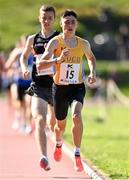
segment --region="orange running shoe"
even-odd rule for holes
[[[54,157],[55,161],[60,161],[62,157],[62,146],[58,147],[56,145],[54,153]]]
[[[78,172],[80,172],[84,170],[81,158],[80,156],[75,156],[74,167],[74,169]]]
[[[42,159],[41,157],[40,163],[40,167],[44,169],[45,171],[49,171],[51,169],[49,165],[49,163],[47,159],[48,158],[43,157]]]

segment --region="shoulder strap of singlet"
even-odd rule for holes
[[[33,44],[34,45],[36,41],[37,35],[38,37],[40,32],[39,32],[35,34]]]

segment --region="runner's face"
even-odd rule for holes
[[[51,11],[41,11],[39,17],[39,21],[44,28],[47,29],[53,28],[55,17],[54,18],[54,13]]]
[[[61,26],[64,33],[73,34],[75,33],[77,26],[77,19],[73,16],[66,16],[65,18],[61,18]]]

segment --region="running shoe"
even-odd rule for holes
[[[44,169],[45,171],[49,171],[51,169],[48,161],[47,158],[43,157],[42,159],[41,157],[40,163],[40,167]]]
[[[54,153],[54,157],[55,161],[60,161],[62,157],[62,146],[58,146],[60,147],[56,146],[55,149]]]
[[[25,134],[30,135],[32,133],[32,129],[31,125],[27,125],[25,129]]]
[[[80,156],[75,156],[74,167],[74,169],[78,172],[80,172],[84,170],[81,158]]]

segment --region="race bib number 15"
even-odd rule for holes
[[[80,65],[78,64],[74,64],[70,63],[72,64],[68,63],[70,64],[66,63],[62,63],[60,69],[60,76],[59,83],[62,84],[75,84],[79,83],[79,74],[80,68],[79,70]]]

